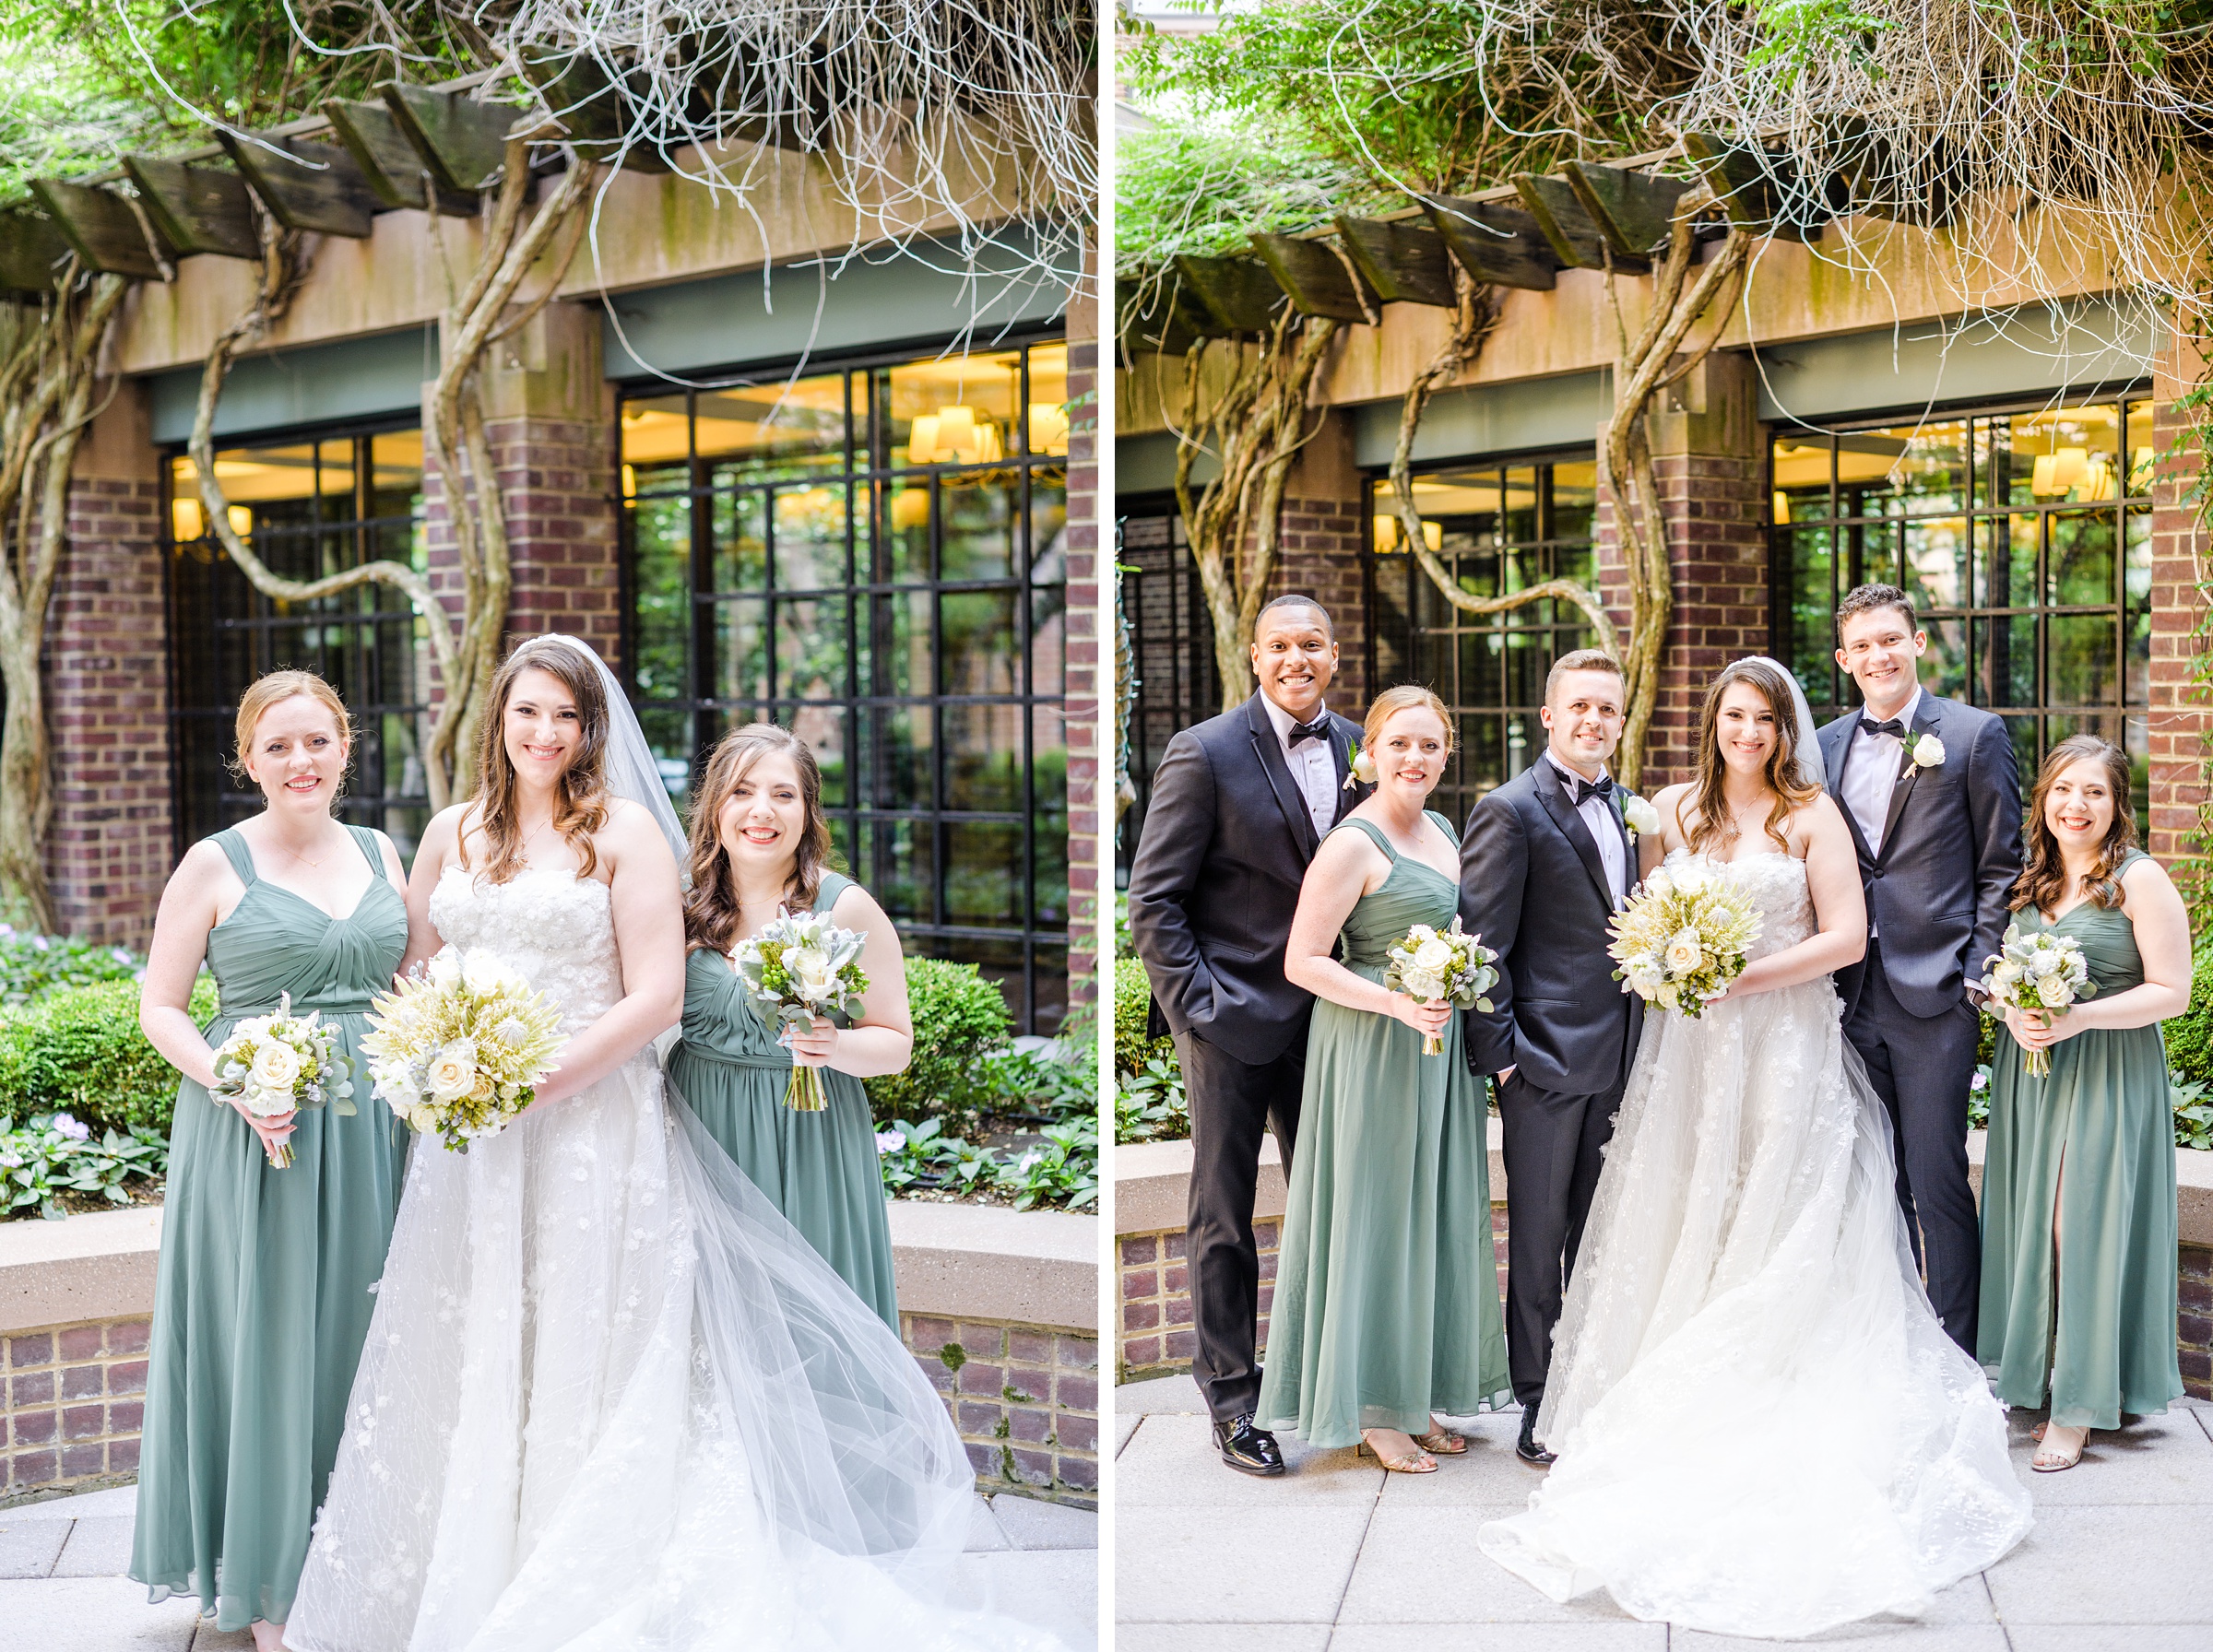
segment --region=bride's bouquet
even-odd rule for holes
[[[2018,922],[2009,924],[2002,938],[2000,950],[1985,960],[1988,973],[1980,985],[1992,1002],[2022,1010],[2061,1012],[2078,1000],[2094,997],[2098,987],[2090,978],[2087,960],[2077,941],[2050,930],[2022,931]],[[2049,1050],[2026,1050],[2024,1072],[2034,1077],[2046,1077],[2051,1069]]]
[[[1497,950],[1481,946],[1479,938],[1464,934],[1456,914],[1448,929],[1440,931],[1428,925],[1416,925],[1388,951],[1383,985],[1424,1003],[1445,1001],[1459,1009],[1478,1009],[1487,1011],[1493,1007],[1485,994],[1497,982]],[[1441,1035],[1426,1035],[1423,1044],[1423,1055],[1439,1055],[1445,1046]]]
[[[1748,950],[1759,934],[1759,920],[1749,898],[1735,878],[1689,864],[1674,870],[1656,868],[1612,921],[1609,954],[1622,966],[1614,973],[1625,991],[1695,1019],[1744,972]]]
[[[527,1106],[568,1039],[560,1030],[560,1010],[511,967],[483,950],[464,953],[449,946],[374,1002],[362,1048],[374,1080],[374,1092],[417,1134],[438,1134],[447,1148],[466,1151],[468,1141],[494,1137]]]
[[[858,962],[867,935],[835,926],[825,913],[784,914],[734,948],[728,957],[752,1004],[787,1046],[794,1032],[806,1032],[818,1016],[859,1014],[869,981]],[[820,1070],[796,1063],[783,1102],[794,1111],[822,1111],[827,1103]]]
[[[318,1010],[300,1018],[291,1014],[287,993],[275,1014],[243,1020],[213,1056],[217,1080],[209,1094],[224,1101],[234,1102],[257,1119],[328,1106],[335,1115],[353,1115],[349,1063],[337,1053],[337,1029],[320,1022]],[[267,1160],[272,1168],[289,1167],[294,1161],[289,1139],[267,1144]]]

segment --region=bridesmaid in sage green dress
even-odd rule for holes
[[[396,851],[382,834],[332,818],[350,745],[347,711],[331,687],[308,672],[281,671],[258,679],[241,699],[238,768],[266,794],[266,811],[193,846],[171,879],[160,909],[142,997],[141,1023],[149,1040],[183,1075],[175,1106],[145,1408],[131,1575],[159,1599],[194,1593],[222,1632],[251,1626],[257,1647],[278,1647],[336,1453],[397,1207],[403,1165],[388,1110],[372,1101],[358,1051],[372,997],[390,985],[409,932]],[[351,1115],[327,1109],[259,1121],[208,1095],[213,1053],[243,1017],[275,1011],[287,992],[294,1013],[320,1010],[355,1069]],[[204,958],[220,988],[220,1015],[201,1033],[185,1008]],[[272,1168],[266,1148],[289,1137],[293,1163]]]
[[[1463,1057],[1461,1013],[1382,986],[1386,952],[1417,923],[1448,928],[1459,909],[1459,844],[1449,821],[1423,808],[1451,751],[1450,722],[1434,693],[1411,685],[1387,690],[1367,712],[1362,748],[1375,762],[1377,791],[1325,838],[1307,873],[1287,947],[1284,976],[1317,996],[1307,1051],[1298,1152],[1293,1162],[1259,1405],[1260,1427],[1294,1429],[1311,1446],[1363,1446],[1394,1472],[1434,1472],[1437,1456],[1464,1454],[1467,1441],[1443,1426],[1437,1414],[1462,1416],[1508,1404],[1511,1393],[1490,1222],[1485,1092]],[[1442,1055],[1422,1054],[1425,1036],[1442,1036]]]
[[[2124,1413],[2160,1413],[2183,1393],[2177,1355],[2177,1190],[2168,1070],[2159,1022],[2187,1008],[2191,962],[2186,910],[2164,870],[2136,848],[2127,757],[2097,736],[2077,735],[2057,744],[2042,763],[2029,809],[2027,864],[2014,889],[2015,921],[2026,931],[2052,929],[2079,944],[2098,992],[2062,1012],[2008,1010],[1992,1066],[1991,1116],[1982,1187],[1983,1255],[1977,1353],[2007,1405],[2050,1409],[2031,1467],[2046,1473],[2075,1466],[2092,1428],[2117,1429]],[[2052,1070],[2041,1079],[2025,1073],[2025,1050],[2047,1050]]]
[[[864,889],[828,867],[832,847],[816,760],[803,740],[772,723],[734,727],[717,743],[691,808],[686,984],[681,1038],[669,1057],[669,1080],[729,1156],[864,1302],[897,1330],[891,1240],[874,1128],[861,1079],[902,1071],[911,1056],[912,1036],[900,943],[893,924]],[[818,1018],[811,1032],[781,1044],[740,988],[728,957],[731,949],[787,911],[827,911],[839,926],[866,932],[861,964],[869,979],[861,1016],[848,1026]],[[822,1069],[828,1104],[820,1112],[798,1113],[782,1103],[796,1059]]]

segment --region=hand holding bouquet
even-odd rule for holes
[[[1449,929],[1440,931],[1427,925],[1416,925],[1388,953],[1383,985],[1423,1003],[1447,1002],[1456,1009],[1492,1009],[1485,994],[1497,979],[1496,950],[1482,946],[1478,938],[1465,935],[1456,914]],[[1441,1055],[1445,1044],[1440,1034],[1424,1037],[1424,1055]]]
[[[537,1089],[566,1044],[558,1009],[512,968],[483,950],[466,953],[449,946],[374,1003],[362,1049],[372,1065],[375,1094],[418,1134],[438,1134],[447,1148],[466,1151],[468,1141],[494,1137],[536,1099]]]
[[[1697,1020],[1708,1002],[1722,996],[1746,968],[1747,950],[1759,935],[1759,922],[1751,903],[1734,878],[1694,865],[1683,865],[1672,872],[1663,867],[1652,871],[1610,924],[1615,938],[1607,951],[1621,965],[1614,976],[1644,999]]]
[[[729,958],[749,997],[766,1024],[778,1030],[778,1042],[788,1046],[794,1033],[811,1029],[816,1018],[840,1012],[858,1016],[869,981],[858,962],[866,938],[865,933],[836,927],[825,913],[784,914],[734,948]],[[827,1102],[818,1068],[796,1062],[783,1102],[796,1112],[822,1111]]]
[[[1980,985],[1992,1001],[2003,1007],[2027,1012],[2059,1013],[2077,1001],[2093,997],[2098,989],[2090,979],[2087,961],[2077,942],[2050,930],[2022,931],[2018,922],[2007,925],[1998,951],[1985,960],[1988,973]],[[2025,1050],[2025,1072],[2033,1077],[2048,1076],[2051,1068],[2049,1050]]]
[[[328,1105],[333,1112],[346,1116],[354,1114],[348,1065],[336,1050],[337,1030],[320,1022],[318,1010],[301,1018],[291,1015],[287,993],[275,1014],[243,1020],[213,1056],[217,1080],[209,1094],[235,1104],[255,1119],[268,1120]],[[281,1138],[265,1142],[269,1165],[280,1169],[293,1163],[289,1127]]]

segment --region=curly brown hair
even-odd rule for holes
[[[2127,754],[2097,735],[2075,734],[2054,745],[2041,763],[2031,793],[2024,832],[2026,858],[2009,898],[2009,910],[2018,911],[2030,905],[2050,914],[2067,892],[2068,876],[2058,843],[2048,823],[2044,806],[2051,787],[2069,766],[2085,760],[2101,761],[2113,804],[2113,821],[2102,843],[2098,862],[2082,886],[2087,899],[2102,909],[2119,908],[2125,900],[2117,871],[2130,851],[2137,846],[2137,831],[2131,796],[2133,775]]]
[[[1790,844],[1783,830],[1794,810],[1813,801],[1821,788],[1799,778],[1797,761],[1798,728],[1792,688],[1779,668],[1760,658],[1749,657],[1734,661],[1715,676],[1706,695],[1699,719],[1697,775],[1691,796],[1698,813],[1697,824],[1685,834],[1693,852],[1710,852],[1733,842],[1739,831],[1722,796],[1726,767],[1720,755],[1718,722],[1722,701],[1728,688],[1743,682],[1758,690],[1775,718],[1776,740],[1765,765],[1763,779],[1777,798],[1765,821],[1766,834],[1786,853]]]
[[[524,671],[537,669],[554,677],[568,690],[577,709],[584,738],[556,784],[552,824],[583,862],[578,876],[592,877],[598,867],[592,837],[605,826],[610,807],[604,775],[609,714],[597,665],[582,650],[560,635],[544,635],[518,643],[494,677],[479,738],[477,793],[475,806],[491,858],[481,875],[494,885],[506,882],[523,868],[516,776],[505,749],[503,718],[516,681]],[[466,817],[460,837],[460,866],[468,870]]]
[[[721,839],[717,817],[736,787],[763,756],[777,752],[789,758],[798,774],[807,823],[796,845],[795,861],[787,887],[793,908],[811,911],[819,895],[822,873],[834,867],[835,856],[829,823],[822,806],[822,775],[814,752],[802,738],[772,722],[758,722],[731,727],[715,747],[693,796],[689,817],[689,870],[692,883],[684,903],[687,949],[728,952],[736,942],[740,919],[733,868]]]

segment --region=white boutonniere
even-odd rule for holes
[[[1348,776],[1341,789],[1352,789],[1357,785],[1376,785],[1377,773],[1372,757],[1362,749],[1359,740],[1355,738],[1348,740]]]
[[[1940,739],[1933,733],[1923,734],[1911,749],[1911,761],[1917,767],[1925,769],[1942,765],[1946,760],[1946,750]]]
[[[1617,793],[1623,820],[1632,844],[1644,832],[1660,831],[1662,820],[1655,805],[1644,797],[1632,794]]]

